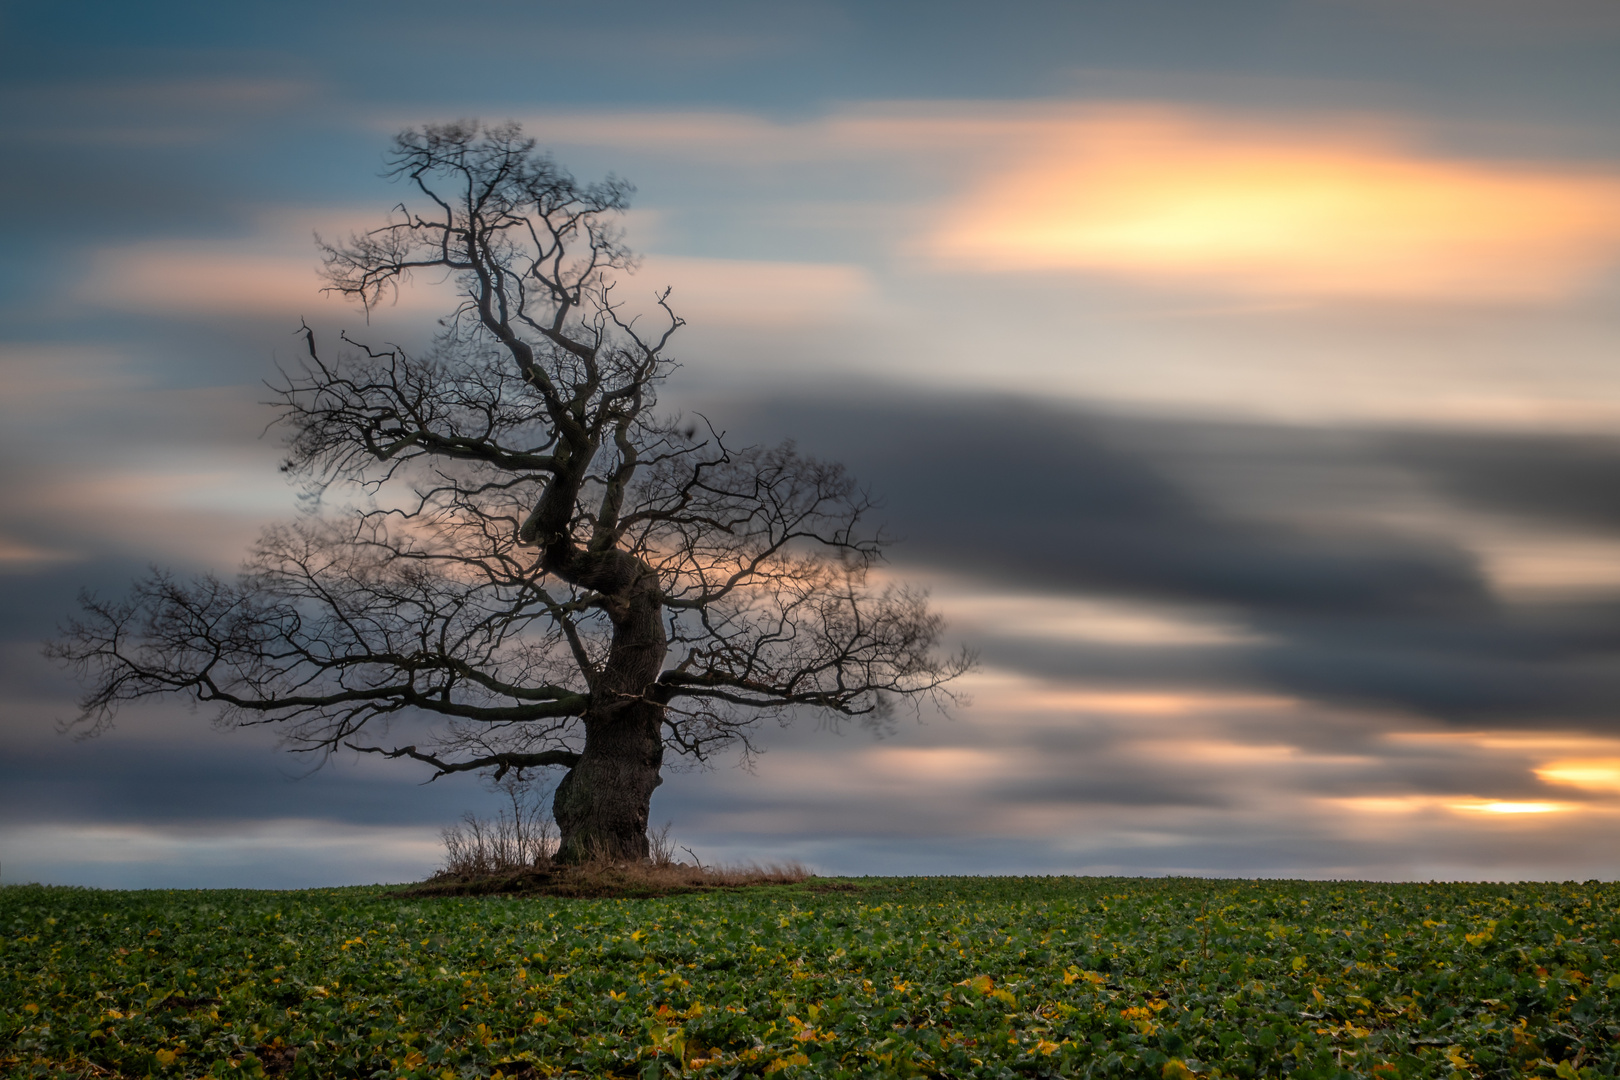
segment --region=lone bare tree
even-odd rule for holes
[[[803,457],[792,447],[733,449],[713,428],[657,415],[654,394],[672,366],[664,350],[682,323],[661,293],[654,330],[626,314],[614,282],[634,265],[616,224],[631,188],[616,180],[580,185],[516,128],[459,124],[408,131],[395,140],[388,175],[411,186],[421,205],[399,204],[382,227],[322,247],[329,289],[371,306],[422,270],[450,276],[460,297],[432,348],[419,355],[344,339],[343,355],[326,359],[306,325],[307,360],[272,387],[289,435],[286,466],[326,509],[264,532],[237,581],[152,574],[121,601],[84,597],[82,613],[47,650],[78,669],[88,688],[77,725],[99,731],[123,702],[169,693],[220,706],[223,723],[278,723],[295,748],[329,754],[341,747],[429,764],[438,775],[565,767],[554,801],[562,858],[646,856],[649,804],[668,750],[696,761],[741,740],[766,716],[804,708],[874,720],[899,700],[938,694],[971,660],[936,653],[942,623],[916,589],[875,580],[886,538],[868,524],[872,503],[840,466]],[[421,733],[409,745],[376,745],[393,723]]]

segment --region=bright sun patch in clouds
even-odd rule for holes
[[[1620,792],[1620,759],[1582,759],[1554,761],[1535,769],[1536,776],[1545,782],[1562,784],[1589,790]]]
[[[931,253],[952,266],[993,271],[1075,270],[1199,284],[1259,295],[1345,295],[1428,298],[1549,300],[1579,292],[1620,258],[1620,175],[1546,167],[1493,165],[1425,155],[1402,142],[1393,127],[1361,126],[1338,134],[1241,123],[1176,108],[1114,108],[1086,112],[1050,127],[1042,146],[1015,158],[952,205],[931,242]]]
[[[1578,808],[1572,804],[1532,801],[1478,800],[1467,802],[1444,802],[1434,796],[1418,794],[1399,796],[1358,796],[1334,798],[1325,801],[1352,813],[1382,815],[1423,813],[1440,807],[1465,814],[1508,815],[1536,815],[1568,811]]]
[[[1492,801],[1488,802],[1461,804],[1453,804],[1453,809],[1464,811],[1497,814],[1537,814],[1557,812],[1569,809],[1566,805],[1544,802],[1527,802]]]

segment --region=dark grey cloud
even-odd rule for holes
[[[1203,501],[1156,459],[1190,445],[1171,422],[1148,421],[1161,449],[1155,456],[1124,446],[1116,434],[1127,421],[1053,409],[1029,401],[937,399],[763,405],[749,421],[748,433],[793,432],[813,449],[847,462],[883,496],[893,528],[905,538],[904,558],[1031,589],[1235,605],[1246,612],[1259,611],[1375,615],[1484,614],[1496,606],[1473,558],[1457,545],[1372,529],[1310,532],[1284,522],[1248,520]],[[1287,453],[1285,435],[1272,448]]]
[[[1005,804],[1036,803],[1060,803],[1080,806],[1102,804],[1113,806],[1227,808],[1233,801],[1213,783],[1187,783],[1184,778],[1169,774],[1164,769],[1144,768],[1122,774],[1117,767],[1110,767],[1106,776],[1072,773],[1006,783],[989,789],[997,801]]]
[[[1384,446],[1392,460],[1424,476],[1458,502],[1488,512],[1556,526],[1572,526],[1597,533],[1620,535],[1620,438],[1408,433],[1390,436]]]
[[[1399,624],[1384,620],[1323,626],[1325,617],[1306,624],[1274,622],[1268,628],[1283,638],[1256,650],[1255,667],[1271,685],[1314,698],[1345,704],[1392,707],[1420,715],[1476,724],[1555,726],[1561,723],[1615,730],[1620,693],[1620,648],[1611,631],[1587,641],[1559,626],[1518,618],[1511,611],[1490,621]],[[1577,608],[1571,620],[1584,621],[1587,613]]]
[[[1125,687],[1151,685],[1169,690],[1210,689],[1237,689],[1254,686],[1256,657],[1254,645],[1150,646],[1088,641],[1082,642],[1003,636],[990,629],[970,633],[982,662],[995,667],[1005,667],[1049,678],[1083,681],[1091,685]]]
[[[402,770],[359,770],[345,761],[311,773],[314,763],[296,755],[277,754],[264,739],[210,730],[201,718],[186,716],[194,733],[188,739],[156,741],[113,734],[81,742],[63,738],[10,742],[0,754],[0,824],[10,827],[34,823],[78,823],[104,821],[154,826],[219,825],[293,817],[368,825],[441,825],[455,820],[469,805],[489,802],[473,785],[449,783],[420,784],[424,778]],[[94,777],[91,784],[74,782],[81,777]]]
[[[111,596],[122,594],[147,567],[135,560],[110,556],[100,560],[67,560],[20,567],[0,572],[0,643],[18,643],[37,648],[45,639],[54,636],[63,620],[76,612],[79,592],[89,591]],[[20,665],[7,673],[7,690],[16,691],[20,679],[29,677]],[[36,670],[35,665],[28,665],[26,671]]]
[[[1591,526],[1607,520],[1602,470],[1618,451],[1613,441],[1344,431],[1112,415],[1006,399],[869,397],[856,401],[760,402],[746,411],[746,437],[794,434],[812,451],[844,460],[887,499],[884,513],[903,542],[895,556],[909,563],[1028,592],[1172,603],[1217,610],[1256,634],[1254,643],[1172,648],[988,639],[982,646],[992,661],[1045,675],[1165,685],[1256,686],[1335,705],[1368,706],[1457,723],[1614,728],[1620,723],[1620,601],[1611,598],[1520,603],[1496,594],[1456,522],[1449,537],[1431,524],[1462,505],[1486,502],[1498,513]],[[1429,526],[1403,531],[1387,519],[1425,485],[1433,491]]]

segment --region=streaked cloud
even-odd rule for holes
[[[1004,636],[1077,641],[1097,641],[1151,645],[1210,645],[1255,642],[1254,631],[1210,616],[1153,605],[1035,593],[965,591],[956,583],[936,586],[932,592],[935,602],[961,632],[985,630]]]
[[[1591,290],[1620,260],[1620,162],[1466,156],[1433,149],[1441,129],[1400,113],[1260,113],[1173,101],[1048,102],[862,102],[807,120],[779,122],[737,111],[566,110],[529,118],[526,127],[547,143],[728,163],[735,169],[859,169],[914,177],[912,206],[895,206],[885,225],[899,247],[951,270],[996,273],[1078,272],[1173,288],[1235,293],[1273,303],[1319,298],[1485,302],[1558,302]],[[1191,308],[1196,312],[1255,311],[1241,305]]]
[[[876,310],[876,286],[867,270],[855,265],[651,255],[645,259],[634,277],[627,279],[622,291],[672,289],[671,303],[682,317],[705,326],[771,327],[824,320],[832,310],[842,319]],[[648,306],[644,297],[632,304],[639,309]]]
[[[1533,743],[1476,732],[1427,735],[1402,731],[1398,715],[1338,716],[1301,701],[1259,710],[1216,706],[1161,713],[1099,715],[1079,705],[1064,715],[1025,707],[1042,682],[1000,672],[976,686],[976,705],[956,719],[904,726],[876,745],[800,729],[785,732],[752,771],[670,777],[654,815],[673,815],[681,836],[707,855],[789,852],[822,866],[856,872],[920,872],[958,864],[1012,871],[1111,873],[1240,873],[1314,877],[1542,877],[1601,872],[1620,813],[1620,800],[1576,797],[1537,781],[1531,767],[1556,736]],[[1319,740],[1324,728],[1359,732],[1353,747]],[[1258,729],[1244,724],[1259,712],[1268,718]]]
[[[70,550],[47,548],[9,539],[0,534],[0,566],[14,566],[60,561],[69,561],[82,556]]]
[[[1347,296],[1474,300],[1557,300],[1590,286],[1620,259],[1620,172],[1464,160],[1423,151],[1399,127],[1381,120],[1281,127],[1177,107],[1085,109],[1065,123],[1053,123],[1041,145],[994,171],[950,204],[925,250],[952,268],[997,272],[1081,271],[1266,296]]]
[[[1565,470],[1558,462],[1601,462],[1615,452],[1612,441],[1575,438],[1564,441],[1427,433],[1414,444],[1405,434],[1150,418],[1064,409],[1026,400],[869,394],[859,401],[805,396],[728,410],[749,420],[740,435],[795,435],[807,449],[838,457],[889,498],[884,514],[905,543],[895,551],[905,573],[945,576],[942,605],[951,611],[951,579],[1007,599],[965,603],[961,634],[978,644],[986,664],[1118,695],[1134,709],[1181,710],[1184,697],[1216,694],[1296,700],[1457,729],[1533,727],[1609,733],[1619,721],[1620,679],[1613,620],[1620,595],[1596,589],[1583,564],[1564,571],[1583,588],[1530,592],[1498,588],[1471,533],[1481,511],[1539,533],[1545,544],[1520,554],[1557,569],[1577,530],[1560,514],[1585,492],[1600,502],[1611,485],[1598,468]],[[1589,514],[1578,527],[1595,543],[1613,544],[1620,530]],[[1462,446],[1498,463],[1498,483],[1463,467]],[[1530,499],[1538,475],[1559,494]],[[1024,633],[1024,621],[1047,623],[1040,635]]]
[[[1571,808],[1561,804],[1545,802],[1526,802],[1486,801],[1488,802],[1453,804],[1452,808],[1461,811],[1494,814],[1539,814],[1561,812]]]
[[[1587,790],[1620,794],[1620,758],[1571,758],[1555,760],[1539,766],[1535,770],[1537,776],[1547,783],[1565,785]]]
[[[144,150],[155,147],[170,149],[207,144],[250,118],[258,120],[311,102],[320,90],[319,81],[273,76],[170,77],[156,78],[117,78],[65,79],[55,82],[13,83],[4,90],[6,106],[0,128],[9,137],[56,148],[72,145]]]
[[[277,316],[295,321],[303,313],[330,321],[355,318],[357,304],[322,291],[318,256],[310,237],[312,225],[323,224],[322,234],[336,237],[381,223],[378,215],[362,218],[331,210],[300,215],[267,214],[258,234],[243,240],[180,244],[158,241],[102,248],[93,255],[88,273],[77,283],[76,300],[128,313],[177,317]],[[655,294],[670,286],[681,317],[707,326],[775,326],[813,321],[836,309],[842,319],[872,307],[877,288],[866,270],[855,265],[651,255],[642,261],[636,273],[625,278],[619,289],[632,311],[653,312]],[[377,311],[394,319],[436,317],[453,305],[453,282],[434,275],[418,275],[421,280],[385,298]]]
[[[291,888],[420,880],[440,864],[442,849],[436,829],[420,826],[372,826],[325,820],[289,818],[258,821],[244,827],[242,822],[162,827],[144,823],[59,823],[14,825],[6,829],[6,883],[39,880],[118,888]]]
[[[105,249],[96,254],[91,274],[78,286],[79,300],[130,313],[227,317],[244,314],[290,315],[323,307],[335,301],[321,297],[316,258],[312,255],[288,256],[218,245],[177,246],[159,242]]]

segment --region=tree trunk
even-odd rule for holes
[[[647,834],[652,793],[659,784],[663,752],[660,707],[642,702],[618,709],[616,716],[586,717],[586,743],[580,759],[559,784],[553,800],[553,813],[560,830],[559,861],[574,863],[603,859],[640,862],[650,855]]]
[[[579,761],[557,786],[552,809],[560,831],[559,860],[576,864],[599,858],[640,862],[649,856],[647,831],[652,793],[659,784],[663,753],[663,706],[651,697],[667,651],[660,595],[650,572],[638,575],[628,594],[607,607],[615,631],[608,657],[592,691],[593,704],[584,718],[585,744]]]

